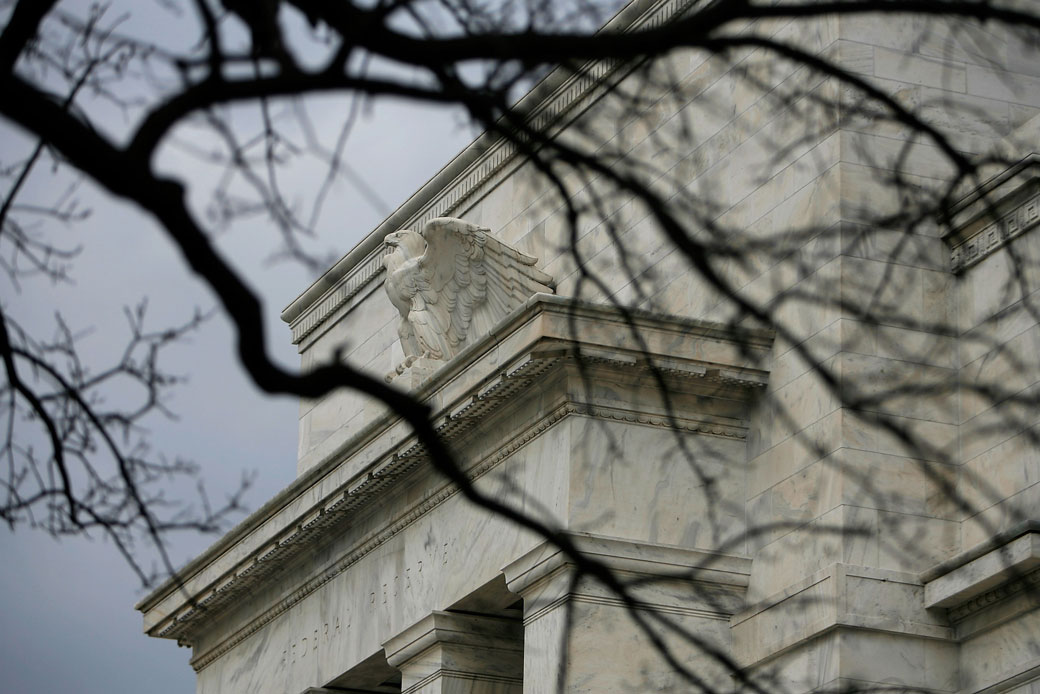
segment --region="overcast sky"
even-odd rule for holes
[[[189,694],[196,685],[188,651],[171,642],[143,636],[141,616],[132,607],[146,592],[115,550],[103,537],[56,539],[22,525],[13,532],[0,528],[0,692],[66,691],[78,694]],[[192,277],[160,230],[140,212],[85,185],[78,197],[94,211],[88,220],[57,232],[83,249],[72,270],[72,283],[56,286],[32,281],[18,290],[0,279],[0,297],[6,310],[48,333],[58,309],[77,331],[84,331],[81,348],[102,359],[120,347],[127,334],[123,308],[149,299],[149,325],[158,327],[187,320],[196,308],[209,309],[215,302],[210,292]],[[171,403],[178,421],[150,420],[151,441],[157,450],[197,461],[211,496],[218,500],[247,473],[256,481],[245,499],[252,511],[295,477],[298,411],[294,399],[263,397],[249,382],[233,357],[230,324],[219,316],[168,355],[167,369],[190,377]],[[392,101],[366,110],[346,143],[346,158],[384,203],[373,203],[345,180],[336,184],[321,220],[322,247],[347,251],[473,138],[455,112]],[[264,300],[270,345],[281,362],[297,363],[287,327],[277,318],[281,310],[311,283],[311,273],[296,263],[267,263],[278,237],[261,218],[251,225],[241,225],[220,239],[221,248],[240,267]],[[193,184],[192,197],[202,206],[213,174],[174,151],[164,153],[163,164]],[[347,101],[327,99],[311,109],[318,127],[333,135],[346,112]],[[171,546],[173,559],[181,564],[217,539],[190,535],[177,539]],[[0,153],[7,164],[30,144],[6,125],[0,125]],[[24,195],[46,196],[65,180],[45,169],[33,177]],[[316,167],[295,172],[292,180],[303,196],[319,187],[325,170]]]

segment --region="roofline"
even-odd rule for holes
[[[284,322],[291,323],[319,300],[380,246],[385,236],[402,228],[451,184],[505,138],[501,135],[485,131],[456,156],[368,234],[354,247],[288,305],[279,316]],[[568,79],[587,70],[591,62],[576,70],[572,68],[555,68],[532,88],[514,107],[517,112],[526,115],[534,114]],[[631,27],[649,10],[662,3],[658,0],[633,0],[614,15],[600,30],[623,31]],[[676,13],[682,12],[692,0],[679,1]]]

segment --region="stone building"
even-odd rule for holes
[[[561,191],[538,168],[563,166],[489,134],[477,139],[284,311],[305,369],[337,353],[426,401],[474,490],[554,529],[556,541],[476,504],[439,472],[402,418],[353,392],[301,404],[298,479],[139,604],[148,634],[190,645],[200,694],[372,692],[619,692],[753,689],[794,693],[844,687],[953,692],[1034,691],[1039,684],[1040,453],[1035,435],[1040,330],[1035,307],[1040,213],[1040,59],[1035,40],[990,23],[980,28],[936,18],[853,16],[767,21],[738,27],[826,59],[903,105],[967,157],[999,156],[972,185],[954,181],[956,163],[929,132],[886,114],[861,88],[756,47],[719,54],[678,50],[650,66],[591,65],[551,74],[521,102],[529,117],[574,151],[598,154],[615,171],[636,173],[691,230],[705,266],[676,247],[654,211],[599,172],[561,169]],[[631,32],[668,21],[688,2],[633,2],[610,27]]]

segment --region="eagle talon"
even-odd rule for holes
[[[401,363],[397,365],[393,371],[388,372],[385,376],[385,381],[388,383],[392,382],[397,376],[402,375],[406,370],[410,368],[419,357],[413,356],[409,356]],[[424,355],[424,356],[428,355],[428,352]]]

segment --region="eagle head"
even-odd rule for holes
[[[393,249],[394,254],[401,253],[406,259],[417,258],[422,256],[426,248],[426,242],[421,235],[411,230],[404,229],[388,234],[384,239],[384,245]]]

